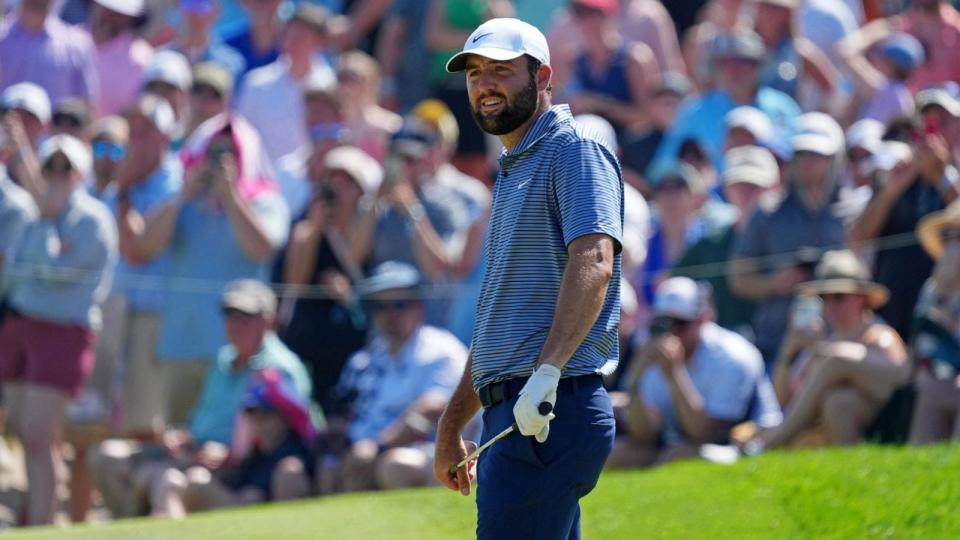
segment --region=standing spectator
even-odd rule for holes
[[[96,47],[95,65],[100,83],[99,99],[95,105],[98,116],[106,116],[120,113],[136,99],[143,85],[143,75],[153,56],[153,48],[136,33],[146,22],[143,0],[122,1],[118,0],[94,0],[90,15],[90,32]]]
[[[229,71],[216,62],[203,62],[194,66],[192,76],[192,85],[190,91],[190,123],[186,132],[188,136],[194,132],[197,127],[211,118],[229,112],[234,84],[234,80]]]
[[[725,152],[743,146],[759,146],[768,145],[774,137],[774,128],[769,118],[762,111],[751,106],[741,106],[732,110],[725,116],[724,121],[727,132],[726,137]]]
[[[50,135],[68,134],[86,143],[90,141],[91,114],[89,105],[83,100],[79,98],[66,98],[57,103],[52,113]]]
[[[218,0],[179,0],[182,14],[182,26],[179,30],[177,38],[169,47],[183,54],[192,66],[201,62],[212,62],[218,64],[228,71],[233,78],[239,77],[246,71],[245,62],[241,54],[229,46],[219,41],[217,34],[213,31],[213,27],[220,15]]]
[[[13,249],[17,244],[21,235],[28,225],[37,218],[37,209],[31,195],[11,180],[7,173],[6,164],[12,155],[11,137],[4,121],[0,128],[0,327],[2,327],[6,306],[7,279],[5,275],[5,268]]]
[[[848,35],[856,31],[862,20],[856,17],[856,7],[849,4],[864,4],[872,0],[849,0],[842,2],[831,0],[802,0],[796,9],[794,23],[797,32],[824,53],[834,67],[839,69],[843,64],[836,49],[836,44],[843,40]],[[840,82],[846,93],[850,83],[845,76]]]
[[[358,51],[351,51],[342,54],[338,60],[337,71],[338,87],[345,97],[344,102],[344,114],[352,143],[382,163],[388,151],[391,137],[402,125],[402,117],[377,105],[380,87],[380,72],[375,59],[365,53]]]
[[[659,74],[652,51],[645,44],[626,41],[619,32],[616,25],[618,9],[617,0],[574,0],[570,8],[584,45],[574,61],[573,73],[565,91],[570,97],[571,110],[575,114],[598,114],[612,123],[619,137],[628,129],[645,127],[649,121],[647,106],[650,91]]]
[[[832,208],[837,199],[841,169],[838,165],[838,158],[844,147],[843,131],[832,118],[823,113],[806,113],[797,122],[799,132],[792,139],[795,156],[784,196],[775,206],[765,207],[754,213],[734,248],[729,277],[731,291],[737,296],[757,302],[752,323],[757,345],[770,367],[775,358],[787,323],[789,307],[797,285],[811,278],[811,267],[808,252],[812,251],[815,257],[823,250],[845,246],[844,225]]]
[[[945,140],[952,155],[952,161],[954,165],[960,164],[960,96],[960,86],[953,84],[942,87],[932,88],[920,91],[916,96],[917,110],[922,116],[927,130],[932,131],[939,131]]]
[[[248,24],[233,34],[224,36],[224,43],[240,53],[245,61],[245,72],[237,76],[239,82],[240,76],[251,70],[268,65],[276,61],[280,53],[280,44],[284,26],[279,17],[278,10],[283,0],[241,0],[237,2],[242,6],[248,17]]]
[[[880,44],[879,53],[872,58],[868,58],[865,53],[875,43],[858,40],[843,42],[837,46],[841,53],[841,57],[853,76],[856,87],[856,97],[847,116],[852,120],[871,119],[877,120],[885,125],[896,118],[913,116],[914,110],[913,96],[906,83],[911,74],[924,62],[925,54],[921,43],[908,33],[898,33],[888,37]]]
[[[144,91],[164,98],[174,110],[177,128],[173,138],[173,146],[178,148],[186,134],[186,129],[190,113],[189,92],[192,82],[192,75],[190,66],[186,58],[181,54],[173,50],[165,49],[156,52],[144,76]]]
[[[284,30],[281,45],[282,56],[273,63],[249,72],[245,79],[237,100],[237,111],[246,118],[259,133],[270,160],[275,161],[305,144],[308,140],[307,134],[301,126],[304,110],[300,86],[306,81],[316,78],[328,79],[330,87],[336,83],[333,70],[320,55],[327,33],[328,13],[323,7],[304,2],[300,4]]]
[[[381,67],[381,102],[389,109],[405,114],[416,104],[431,96],[430,80],[422,75],[429,72],[431,68],[431,56],[427,47],[425,26],[430,0],[399,0],[392,3],[376,44],[375,55]]]
[[[655,319],[651,331],[653,338],[649,344],[637,352],[626,377],[625,391],[629,394],[629,403],[625,412],[627,436],[618,438],[608,465],[623,467],[647,466],[672,460],[697,456],[701,443],[728,443],[731,429],[740,422],[753,421],[763,427],[772,427],[780,423],[781,415],[772,386],[764,371],[764,364],[760,352],[741,336],[719,326],[710,320],[710,308],[704,294],[692,279],[673,276],[658,287],[654,304]]]
[[[119,116],[109,116],[100,119],[95,122],[92,128],[93,174],[93,184],[90,188],[92,194],[98,198],[102,198],[106,190],[114,180],[115,171],[125,155],[129,137],[129,127],[126,120]]]
[[[957,441],[960,437],[960,317],[956,306],[960,305],[960,205],[954,203],[944,211],[932,213],[920,222],[917,233],[926,252],[937,261],[932,275],[925,285],[915,311],[913,325],[915,329],[912,347],[918,368],[915,380],[917,395],[910,432],[910,444],[928,444],[946,440]]]
[[[883,144],[882,138],[885,128],[883,123],[871,118],[867,118],[856,122],[847,129],[846,136],[846,142],[848,173],[847,183],[852,187],[868,186],[872,190],[872,185],[867,174],[867,165],[873,157],[882,152]]]
[[[37,201],[40,217],[28,225],[8,261],[10,273],[9,312],[0,331],[0,377],[13,426],[24,448],[28,483],[26,522],[32,525],[53,523],[57,472],[60,455],[56,448],[70,399],[78,396],[94,365],[94,346],[101,321],[100,305],[109,290],[110,272],[116,256],[116,228],[106,207],[87,193],[81,184],[90,171],[92,159],[84,143],[68,135],[57,135],[46,140],[38,151],[43,177],[33,181],[46,187]]]
[[[726,114],[739,105],[751,105],[766,113],[777,130],[791,131],[795,117],[800,114],[800,109],[792,98],[779,91],[759,85],[759,74],[760,62],[767,53],[760,37],[750,30],[739,29],[729,35],[724,35],[716,40],[713,59],[717,72],[717,85],[698,99],[688,101],[681,109],[673,126],[660,146],[655,161],[670,161],[678,156],[682,143],[689,139],[696,141],[709,158],[715,169],[719,171],[723,169],[723,153],[725,145],[725,128],[723,120]]]
[[[468,350],[448,331],[425,324],[420,274],[408,264],[389,261],[377,267],[361,288],[373,312],[373,319],[378,335],[374,341],[351,357],[338,385],[338,392],[347,398],[348,408],[343,418],[350,444],[340,470],[332,473],[341,475],[338,483],[347,491],[366,489],[406,487],[429,484],[432,473],[430,445],[422,444],[431,441],[436,423],[466,364]]]
[[[283,282],[296,287],[318,286],[323,288],[324,298],[296,297],[292,316],[282,336],[286,344],[304,360],[312,375],[315,400],[328,410],[332,404],[331,393],[349,356],[365,343],[367,323],[354,290],[363,275],[362,267],[350,259],[348,250],[361,202],[376,193],[382,177],[382,170],[375,160],[354,146],[339,146],[325,155],[322,176],[314,181],[315,190],[305,216],[294,225],[285,255]]]
[[[226,343],[218,295],[219,285],[238,278],[268,279],[271,261],[286,238],[290,220],[287,210],[273,180],[256,132],[241,118],[222,115],[210,119],[192,134],[181,153],[185,168],[184,187],[179,197],[153,212],[142,234],[137,237],[138,248],[147,257],[171,249],[170,284],[165,292],[157,354],[163,374],[161,380],[167,421],[182,426],[197,399],[207,370],[220,347]],[[207,285],[198,291],[187,285],[197,279]]]
[[[728,168],[723,172],[724,196],[737,210],[737,222],[707,235],[689,249],[676,263],[670,273],[675,276],[685,276],[711,284],[717,324],[725,328],[739,333],[749,339],[753,337],[752,325],[753,303],[733,294],[727,282],[729,261],[738,238],[742,235],[753,213],[764,198],[775,193],[780,184],[779,169],[773,155],[766,149],[755,146],[745,146],[729,150],[725,158]]]
[[[941,85],[949,81],[960,82],[960,67],[953,53],[960,41],[960,12],[946,0],[916,0],[903,12],[888,19],[879,20],[864,27],[860,30],[865,36],[871,36],[873,32],[888,34],[898,31],[909,33],[919,40],[927,54],[925,62],[914,72],[909,81],[909,86],[915,91],[934,86]]]
[[[36,148],[48,128],[52,118],[51,103],[45,91],[34,83],[25,82],[15,84],[5,89],[0,96],[0,108],[7,113],[15,117],[18,125],[22,127],[27,140],[32,148]]]
[[[924,216],[943,209],[960,195],[960,175],[957,171],[951,151],[937,122],[942,119],[935,107],[927,107],[921,116],[937,128],[920,135],[914,146],[914,159],[892,170],[882,185],[875,186],[872,198],[860,215],[856,218],[849,232],[851,242],[857,244],[902,234],[911,234]],[[891,290],[891,300],[877,312],[902,336],[909,341],[911,315],[924,281],[929,277],[933,267],[933,261],[919,245],[887,246],[880,244],[873,266],[875,280]]]
[[[33,82],[44,89],[52,102],[57,102],[62,98],[74,96],[85,99],[93,105],[99,102],[99,83],[96,70],[94,45],[88,33],[83,29],[66,25],[56,14],[50,12],[52,0],[22,0],[15,13],[5,18],[0,26],[0,64],[4,67],[0,73],[0,91],[19,82]]]

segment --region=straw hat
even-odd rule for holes
[[[937,260],[941,258],[945,250],[942,235],[943,230],[947,228],[953,228],[960,229],[960,204],[954,203],[944,210],[932,213],[923,218],[918,225],[917,234],[923,247],[930,256]]]
[[[826,252],[817,266],[814,273],[816,280],[799,284],[798,291],[800,295],[846,294],[859,294],[866,295],[870,308],[877,308],[885,304],[889,298],[889,290],[884,286],[870,280],[869,273],[865,267],[850,250],[837,250]]]

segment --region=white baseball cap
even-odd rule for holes
[[[365,194],[373,193],[379,188],[383,177],[383,170],[378,162],[361,149],[354,146],[344,145],[333,149],[325,156],[324,165],[327,170],[339,170],[344,172],[352,178],[361,188]]]
[[[58,153],[63,153],[71,165],[81,176],[86,177],[89,175],[92,165],[92,155],[87,145],[78,139],[70,135],[64,134],[59,134],[48,138],[41,143],[38,149],[38,156],[41,164],[45,164],[51,157]]]
[[[760,110],[751,106],[740,106],[730,111],[725,117],[725,125],[728,130],[735,128],[741,128],[751,133],[758,142],[764,141],[768,141],[772,138],[773,130],[773,125],[768,116]]]
[[[105,8],[120,14],[132,17],[138,17],[144,14],[144,0],[93,0],[98,4]]]
[[[142,116],[146,118],[164,135],[171,138],[175,135],[178,127],[173,109],[167,100],[160,96],[149,94],[143,94],[134,104],[130,109],[130,113]]]
[[[700,289],[696,282],[687,277],[672,277],[662,282],[655,291],[653,310],[656,316],[666,316],[689,321],[696,320],[703,311],[703,300]]]
[[[184,91],[188,91],[192,83],[192,74],[189,62],[182,54],[171,50],[163,50],[156,52],[144,75],[144,84],[156,81],[170,84]]]
[[[885,128],[883,123],[875,119],[869,118],[865,118],[856,122],[849,127],[846,132],[846,149],[861,148],[867,150],[871,153],[877,153],[882,140]]]
[[[50,100],[45,90],[38,85],[30,82],[22,82],[10,86],[0,94],[0,103],[4,109],[20,109],[28,112],[37,117],[44,126],[49,123],[52,117]]]
[[[724,185],[730,185],[738,183],[746,183],[755,185],[762,188],[769,188],[777,185],[779,178],[779,170],[776,159],[770,151],[764,148],[756,146],[744,146],[729,150],[725,155],[725,161],[726,167],[723,174]]]
[[[845,140],[843,131],[839,124],[830,116],[821,112],[811,112],[801,115],[796,121],[796,133],[791,140],[794,152],[810,152],[825,156],[834,156],[844,148]]]
[[[452,57],[446,64],[446,70],[451,73],[465,70],[466,55],[474,54],[498,61],[509,61],[526,54],[536,59],[542,64],[550,64],[550,57],[546,37],[534,26],[515,18],[494,18],[480,25],[466,40],[463,50]]]

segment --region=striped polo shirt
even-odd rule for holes
[[[618,340],[623,203],[623,182],[620,167],[615,155],[599,134],[574,121],[567,105],[555,105],[534,123],[511,152],[504,151],[500,157],[500,169],[494,187],[492,211],[484,252],[485,270],[471,344],[473,385],[477,390],[490,383],[531,374],[551,326],[562,277],[568,258],[567,246],[576,238],[593,233],[603,233],[616,240],[614,269],[600,316],[562,372],[565,377],[612,371],[616,366],[619,354]]]

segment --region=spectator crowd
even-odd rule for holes
[[[443,66],[481,22],[496,17],[521,17],[542,29],[551,45],[554,102],[567,103],[577,120],[602,134],[621,161],[625,183],[620,365],[604,375],[618,414],[618,437],[608,467],[650,466],[726,447],[747,455],[774,449],[877,442],[923,444],[960,438],[960,156],[960,12],[947,0],[545,0],[20,0],[4,4],[0,33],[0,377],[0,479],[22,473],[22,493],[0,495],[15,525],[51,524],[59,514],[83,522],[94,505],[114,516],[179,516],[205,509],[334,493],[431,485],[435,425],[467,362],[501,146],[477,126],[462,74],[448,74]]]

